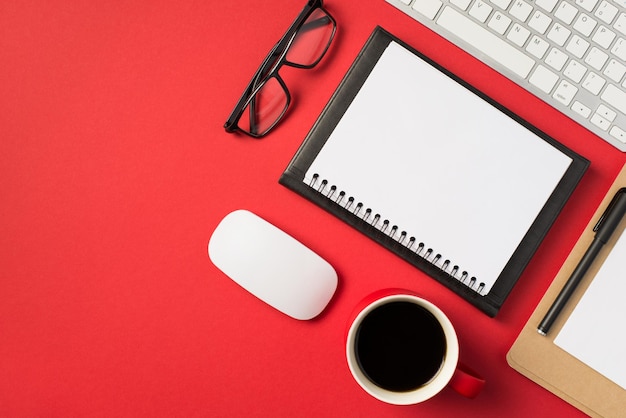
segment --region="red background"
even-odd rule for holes
[[[0,417],[134,416],[362,416],[385,417],[424,416],[576,416],[579,411],[510,369],[504,356],[626,160],[623,154],[381,0],[362,2],[328,0],[326,6],[338,21],[337,38],[319,68],[306,72],[285,68],[284,74],[296,101],[283,125],[261,142],[224,133],[222,124],[257,66],[303,6],[303,1],[72,1],[6,1],[0,5],[0,312]],[[491,319],[447,289],[311,203],[276,183],[278,178],[375,26],[379,24],[515,111],[591,161],[591,167],[495,320]],[[424,404],[408,407],[389,406],[369,397],[351,378],[343,355],[343,334],[350,311],[366,295],[385,286],[413,289],[442,308],[455,324],[460,338],[462,359],[484,374],[488,384],[476,400],[466,400],[448,389]],[[339,290],[322,316],[306,323],[291,319],[253,298],[215,268],[206,254],[209,236],[223,216],[239,207],[251,210],[296,237],[334,265],[340,277]]]

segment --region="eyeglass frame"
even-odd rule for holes
[[[224,125],[224,129],[229,133],[240,132],[255,138],[261,138],[269,133],[283,118],[291,102],[291,95],[285,83],[278,72],[284,65],[302,69],[310,69],[316,66],[325,55],[329,48],[335,35],[337,27],[335,20],[323,6],[323,0],[308,0],[307,4],[292,23],[285,33],[270,51],[254,74],[251,80]],[[322,10],[331,21],[333,28],[326,46],[316,61],[307,65],[290,62],[286,58],[288,52],[299,31],[312,13],[318,9]],[[249,106],[256,95],[271,78],[276,78],[286,95],[287,102],[280,114],[272,124],[260,134],[249,132],[239,127],[238,124],[245,110]],[[260,80],[256,80],[264,74],[266,75]],[[266,69],[271,66],[269,70]]]

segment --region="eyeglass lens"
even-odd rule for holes
[[[262,136],[275,125],[285,112],[289,103],[288,94],[283,84],[274,76],[268,78],[249,103],[244,110],[238,124],[239,128],[255,136]],[[300,27],[287,51],[285,59],[288,63],[307,68],[316,65],[324,54],[332,38],[334,25],[332,20],[323,9],[315,9]]]
[[[276,77],[270,77],[252,99],[244,110],[238,124],[239,128],[254,135],[262,135],[269,130],[282,115],[286,109],[288,102],[288,96],[282,85]]]
[[[312,13],[299,29],[286,55],[286,60],[291,63],[304,66],[314,66],[321,58],[329,44],[333,33],[333,24],[330,18],[324,10],[318,8]]]

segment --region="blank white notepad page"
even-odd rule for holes
[[[626,390],[626,333],[624,325],[626,318],[626,304],[624,300],[626,293],[626,234],[622,233],[618,240],[569,318],[555,339],[555,343],[569,353],[617,384]]]
[[[484,284],[481,295],[488,292],[573,160],[488,103],[396,43],[391,42],[305,175],[305,181],[309,182],[315,174],[377,214],[440,255],[440,266],[446,259]]]

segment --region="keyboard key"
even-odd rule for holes
[[[555,16],[560,19],[568,25],[570,25],[578,12],[578,9],[565,1],[562,1],[557,8],[555,12]]]
[[[450,7],[445,7],[437,21],[438,24],[452,33],[470,43],[482,52],[522,78],[526,78],[534,65],[534,60],[495,35],[469,19]]]
[[[544,10],[550,13],[554,8],[559,0],[536,0],[535,2],[537,6],[541,7]]]
[[[585,59],[585,62],[595,69],[599,71],[601,70],[608,59],[608,55],[604,52],[596,47],[592,47],[589,53]]]
[[[522,0],[515,0],[513,5],[509,11],[510,14],[518,19],[523,22],[527,20],[531,13],[533,9],[531,5],[526,2]]]
[[[534,29],[541,34],[544,34],[549,26],[552,22],[552,19],[540,11],[538,9],[532,16],[529,22],[529,26]]]
[[[609,29],[603,26],[601,26],[596,32],[593,37],[593,41],[597,43],[605,49],[608,49],[611,44],[616,36],[616,34]]]
[[[591,121],[593,124],[597,126],[601,129],[606,131],[610,126],[610,122],[608,121],[604,118],[596,113],[592,116]]]
[[[586,37],[590,36],[593,30],[597,25],[597,21],[589,16],[585,14],[581,14],[576,20],[574,24],[574,28]]]
[[[563,46],[569,37],[572,32],[559,23],[555,23],[552,27],[548,34],[548,38],[553,41],[559,46]]]
[[[601,98],[609,104],[616,108],[619,111],[624,114],[626,114],[626,93],[613,85],[608,85],[604,92],[602,93]]]
[[[625,131],[617,126],[613,126],[610,131],[610,134],[617,139],[623,143],[626,143],[626,131]]]
[[[601,104],[596,111],[596,113],[600,115],[606,119],[610,122],[614,121],[617,115],[618,114],[611,109],[606,106]]]
[[[491,3],[499,7],[504,10],[506,10],[510,4],[511,2],[511,0],[490,0]]]
[[[574,101],[573,105],[572,106],[572,110],[579,114],[585,118],[588,118],[591,113],[591,109],[584,105],[578,101]]]
[[[566,62],[568,58],[567,54],[556,48],[552,48],[546,58],[545,62],[550,66],[556,70],[561,71]]]
[[[576,0],[576,3],[582,7],[589,12],[591,12],[595,6],[597,4],[598,0]]]
[[[626,40],[623,38],[619,38],[611,50],[611,53],[616,55],[616,56],[624,61],[626,61]]]
[[[553,96],[556,100],[560,102],[566,106],[568,106],[578,91],[578,88],[573,85],[565,80],[562,80],[555,92]]]
[[[492,12],[493,8],[486,3],[481,0],[477,0],[471,8],[469,12],[471,16],[484,23]]]
[[[451,3],[463,10],[466,10],[471,2],[471,0],[451,0]]]
[[[622,7],[626,8],[626,0],[614,0],[612,1]]]
[[[583,87],[594,95],[599,95],[600,91],[607,81],[601,77],[593,72],[589,72],[586,77],[582,84]]]
[[[414,2],[412,6],[413,9],[418,12],[430,19],[433,20],[441,7],[443,5],[441,1],[437,0],[419,0]]]
[[[568,64],[564,71],[564,75],[571,79],[571,80],[579,84],[586,72],[587,68],[578,62],[573,60],[571,60]]]
[[[521,47],[523,46],[530,35],[530,31],[527,29],[521,26],[517,23],[515,23],[512,28],[510,32],[508,33],[507,38],[517,45]]]
[[[594,15],[604,22],[610,24],[618,13],[618,8],[609,3],[605,0],[603,0]]]
[[[489,27],[502,35],[505,33],[512,21],[507,16],[500,12],[496,11],[493,16],[490,20],[488,25]]]
[[[566,49],[578,58],[582,58],[585,53],[590,46],[589,42],[586,41],[579,36],[578,35],[574,35],[568,44]]]
[[[611,59],[608,64],[604,72],[607,77],[616,82],[619,83],[626,73],[626,67],[622,64],[614,59]]]
[[[618,18],[614,25],[614,28],[623,34],[626,35],[626,13],[622,13]]]
[[[539,88],[547,94],[549,94],[559,79],[558,75],[541,65],[538,65],[537,68],[533,74],[529,79],[530,83],[531,83]]]
[[[525,49],[531,54],[541,60],[549,47],[549,43],[543,39],[542,39],[535,35],[531,40]]]

